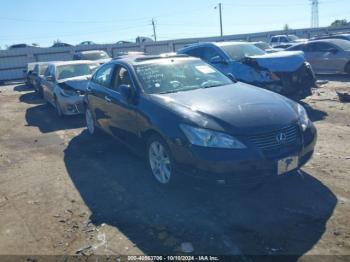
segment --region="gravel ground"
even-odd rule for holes
[[[272,181],[252,190],[242,190],[191,182],[179,188],[164,190],[151,179],[144,160],[133,155],[122,146],[103,135],[93,139],[86,133],[82,116],[59,119],[52,108],[41,100],[23,84],[0,86],[0,255],[85,255],[185,254],[193,248],[192,254],[233,255],[237,254],[250,255],[272,254],[277,255],[291,254],[301,258],[307,255],[350,255],[350,103],[339,103],[335,90],[350,92],[350,78],[337,76],[320,77],[319,86],[304,102],[318,130],[319,136],[316,152],[313,159],[301,171]],[[342,261],[346,257],[337,257]]]

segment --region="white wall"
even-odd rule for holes
[[[256,41],[268,41],[271,36],[278,34],[285,34],[285,31],[273,31],[268,32],[234,35],[219,37],[197,38],[188,39],[184,39],[146,43],[144,44],[100,45],[68,47],[48,48],[28,48],[8,50],[0,50],[0,81],[5,81],[18,79],[22,79],[24,76],[23,71],[27,63],[41,61],[54,61],[71,60],[75,51],[92,50],[105,50],[113,57],[117,56],[118,52],[129,51],[142,51],[151,54],[157,54],[176,51],[184,46],[192,43],[210,41],[226,41],[233,40]],[[350,27],[342,27],[340,28],[329,28],[303,29],[291,30],[287,32],[290,34],[294,34],[303,38],[308,38],[317,35],[328,33],[342,32],[346,31],[350,32]]]

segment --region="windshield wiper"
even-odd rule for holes
[[[172,90],[168,91],[163,91],[158,93],[158,94],[162,94],[175,93],[181,91],[179,90]]]
[[[208,85],[201,87],[204,88],[209,88],[223,86],[223,84],[214,84],[212,85]]]

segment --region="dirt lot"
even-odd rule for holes
[[[178,189],[166,190],[159,187],[152,180],[143,160],[133,155],[122,146],[103,135],[93,140],[85,130],[82,117],[57,118],[53,110],[22,84],[0,87],[0,254],[46,255],[75,254],[183,254],[184,248],[193,247],[193,254],[293,254],[299,256],[312,255],[350,255],[350,104],[339,103],[335,90],[350,90],[350,77],[322,77],[332,81],[322,84],[306,101],[309,113],[318,128],[319,136],[317,148],[314,158],[302,171],[271,182],[251,191],[189,183]]]

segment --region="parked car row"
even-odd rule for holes
[[[49,62],[44,75],[40,75],[43,98],[55,107],[58,115],[85,114],[87,130],[92,135],[96,135],[98,131],[103,131],[141,155],[146,155],[151,173],[157,182],[162,185],[170,185],[189,175],[208,179],[220,183],[246,183],[253,184],[264,181],[269,178],[291,173],[304,165],[313,155],[317,134],[316,129],[302,106],[286,97],[259,87],[238,81],[230,70],[222,70],[221,66],[226,66],[219,57],[213,56],[209,61],[212,65],[194,56],[187,56],[187,51],[201,46],[196,45],[183,50],[178,54],[167,54],[156,56],[149,56],[141,54],[123,55],[104,64],[84,60],[60,62]],[[231,55],[227,58],[227,63],[238,69],[235,51],[242,55],[235,42],[230,45],[215,44],[203,46],[214,48],[222,55]],[[266,53],[257,55],[255,63],[262,67],[269,64],[276,67],[291,63],[298,64],[293,60],[283,63],[268,56],[266,60],[258,58]],[[243,46],[249,51],[253,47]],[[248,69],[258,74],[258,70]],[[297,55],[297,62],[302,58]]]
[[[350,34],[343,33],[345,34],[340,34],[326,35],[314,37],[308,40],[306,39],[299,39],[292,35],[285,35],[273,36],[270,41],[270,44],[263,42],[249,42],[267,53],[274,53],[284,51],[303,51],[305,59],[312,67],[316,74],[350,74],[350,60],[349,56],[350,48]],[[282,40],[283,44],[280,44]]]
[[[345,40],[341,39],[326,39],[322,40],[316,40],[310,41],[303,43],[298,44],[288,48],[287,51],[303,51],[306,59],[312,66],[316,73],[320,74],[339,73],[345,73],[350,74],[350,41]]]

